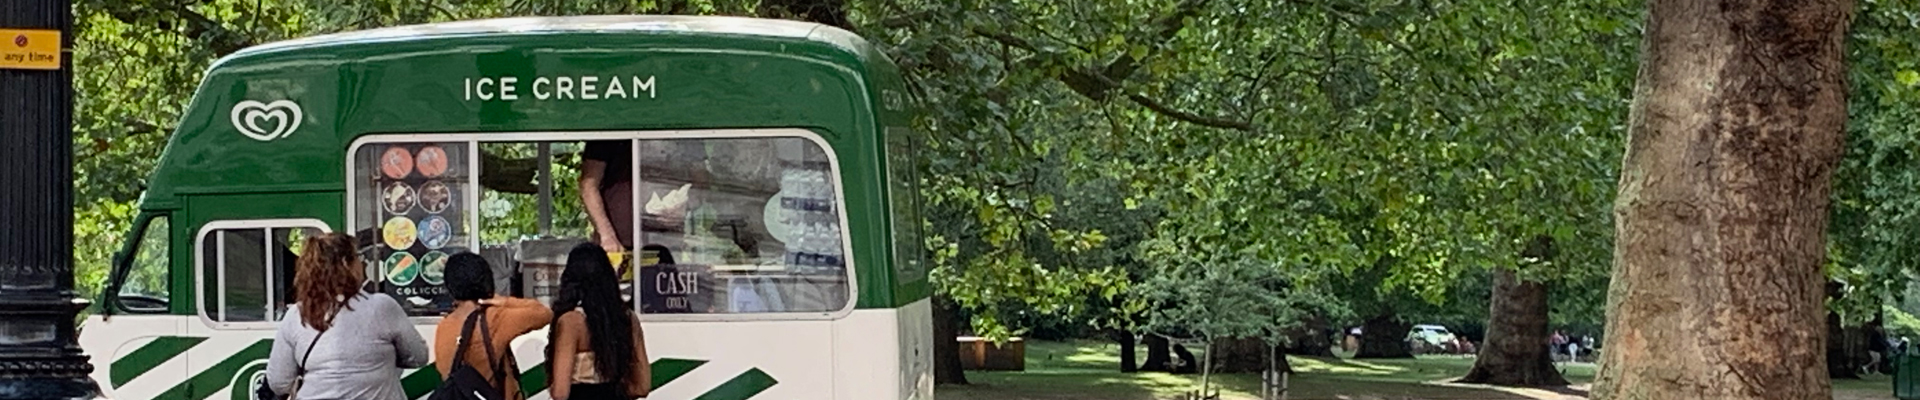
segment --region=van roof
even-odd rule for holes
[[[594,16],[540,17],[519,17],[409,25],[312,36],[264,44],[243,49],[216,62],[214,68],[228,60],[288,50],[400,40],[470,36],[584,33],[636,33],[753,36],[811,40],[830,44],[857,53],[868,44],[854,33],[824,24],[787,20],[712,16],[608,15]]]

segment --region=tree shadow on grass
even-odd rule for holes
[[[1178,399],[1182,393],[1197,390],[1200,377],[1196,375],[1177,375],[1162,373],[1122,373],[1115,371],[1080,371],[1031,370],[1023,372],[973,372],[968,375],[977,384],[965,387],[945,386],[939,388],[938,400],[1160,400]],[[1397,381],[1390,377],[1329,373],[1304,373],[1290,376],[1289,399],[1309,400],[1557,400],[1576,398],[1535,391],[1531,392],[1494,388],[1480,388],[1425,382]],[[1224,400],[1253,400],[1260,387],[1258,377],[1252,374],[1217,374],[1213,379]]]
[[[1160,373],[1122,373],[1118,371],[1117,347],[1101,342],[1077,342],[1067,343],[1032,341],[1027,343],[1027,370],[1015,372],[970,371],[968,375],[974,386],[942,386],[936,389],[938,400],[1157,400],[1180,399],[1182,393],[1198,390],[1201,376]],[[1290,362],[1298,372],[1290,377],[1289,399],[1298,400],[1556,400],[1584,398],[1562,393],[1451,385],[1435,382],[1455,378],[1471,367],[1471,362],[1440,359],[1394,360],[1347,360],[1335,358],[1289,357]],[[1217,374],[1213,379],[1224,400],[1253,400],[1260,387],[1259,376],[1252,374]]]
[[[1392,377],[1364,376],[1324,373],[1303,373],[1290,376],[1288,399],[1319,400],[1518,400],[1551,400],[1584,399],[1547,391],[1447,384],[1442,381],[1420,382],[1398,380]],[[1259,385],[1256,377],[1248,376],[1245,381],[1227,379],[1228,386],[1250,393],[1256,392]]]
[[[1561,387],[1541,388],[1541,389],[1568,396],[1577,396],[1583,398],[1590,396],[1590,390],[1583,388],[1569,387]]]

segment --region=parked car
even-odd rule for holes
[[[1428,324],[1420,324],[1412,327],[1406,338],[1412,351],[1416,354],[1443,353],[1459,353],[1460,351],[1457,347],[1456,336],[1444,326]]]
[[[1433,345],[1439,345],[1453,341],[1456,336],[1445,327],[1438,325],[1421,324],[1413,326],[1409,333],[1408,338],[1421,340]]]

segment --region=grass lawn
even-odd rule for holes
[[[1117,373],[1118,347],[1112,343],[1028,341],[1026,372],[968,372],[972,386],[940,386],[935,393],[938,400],[1147,400],[1180,399],[1183,393],[1198,389],[1201,376],[1158,373]],[[1464,374],[1472,367],[1473,359],[1459,356],[1431,356],[1404,360],[1351,360],[1339,358],[1289,357],[1296,372],[1290,379],[1289,399],[1362,400],[1572,400],[1585,399],[1585,388],[1594,376],[1592,364],[1562,364],[1563,371],[1574,386],[1564,389],[1522,389],[1445,383]],[[1890,381],[1885,376],[1865,380],[1836,382],[1835,398],[1842,400],[1892,399]],[[1259,388],[1258,377],[1251,374],[1215,375],[1222,399],[1251,400]]]

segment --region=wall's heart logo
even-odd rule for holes
[[[245,136],[261,141],[269,141],[289,137],[300,125],[303,117],[301,107],[292,101],[282,100],[265,103],[249,100],[236,103],[231,110],[231,121],[234,127]]]

